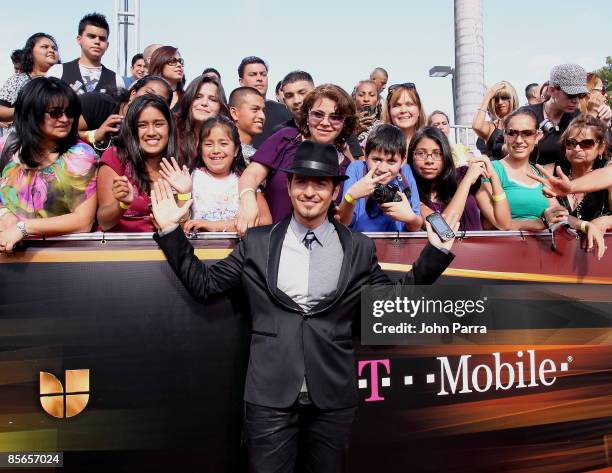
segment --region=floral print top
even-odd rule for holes
[[[82,203],[96,193],[97,167],[98,157],[92,147],[80,141],[58,157],[55,162],[44,168],[29,168],[20,162],[17,155],[13,156],[2,171],[0,178],[0,207],[6,207],[21,220],[36,218],[45,218],[64,215],[72,212]],[[0,140],[0,154],[6,141],[6,137]]]

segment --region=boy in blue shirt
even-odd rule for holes
[[[416,184],[410,166],[405,161],[407,147],[405,138],[400,129],[392,125],[384,124],[375,128],[368,137],[365,150],[366,161],[353,161],[348,167],[346,173],[349,177],[344,184],[345,193],[339,208],[340,221],[356,230],[364,232],[390,232],[419,231],[422,226],[422,219],[420,215],[420,202]],[[401,201],[379,204],[371,197],[377,184],[392,184],[398,187]]]

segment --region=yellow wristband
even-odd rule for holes
[[[582,222],[581,220],[580,226],[579,228],[581,232],[586,234],[587,232],[588,226],[588,222],[583,220]]]
[[[354,205],[356,204],[357,200],[353,198],[350,194],[350,193],[347,192],[344,197],[344,198],[349,204]]]
[[[124,210],[125,210],[129,209],[131,204],[130,205],[123,203],[125,202],[119,201],[119,207]]]
[[[253,192],[254,193],[256,192],[254,188],[244,188],[239,194],[239,201],[243,196],[243,195],[249,192]]]
[[[177,195],[177,199],[180,201],[188,201],[190,198],[191,200],[191,193],[181,194],[183,193],[178,193]]]
[[[95,131],[97,130],[89,130],[88,132],[87,130],[87,135],[89,142],[89,144],[93,146],[95,142]]]
[[[1,207],[0,210],[0,217],[6,214],[11,213],[13,213],[6,207]]]
[[[491,198],[493,202],[501,202],[505,200],[506,200],[507,197],[505,192],[502,193],[498,195],[492,195]]]

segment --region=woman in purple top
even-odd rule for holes
[[[290,167],[299,144],[304,140],[310,140],[323,144],[336,144],[342,173],[345,171],[352,159],[346,148],[346,141],[354,132],[356,124],[356,111],[354,103],[350,96],[341,87],[331,84],[323,84],[312,90],[305,98],[296,121],[299,129],[283,128],[268,138],[251,158],[251,162],[242,175],[239,182],[240,194],[240,206],[237,227],[239,233],[244,233],[246,229],[258,225],[259,214],[255,196],[256,189],[265,181],[265,195],[274,223],[291,215],[292,209],[287,190],[287,174],[282,170]]]
[[[448,219],[450,215],[460,216],[460,231],[482,230],[481,214],[487,228],[509,229],[511,222],[510,212],[507,200],[499,179],[489,160],[486,156],[471,157],[468,161],[468,166],[455,168],[449,143],[443,132],[433,127],[424,127],[413,136],[408,149],[408,163],[412,166],[421,202],[421,213],[424,218],[434,212],[439,212]],[[486,178],[488,182],[481,182],[481,178]]]

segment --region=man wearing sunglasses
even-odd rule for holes
[[[104,15],[93,13],[84,16],[79,23],[77,41],[81,49],[81,54],[79,58],[63,64],[57,64],[49,69],[46,77],[56,77],[63,80],[78,94],[82,94],[86,92],[104,92],[111,88],[124,88],[125,84],[121,76],[102,65],[101,60],[109,45],[109,26]]]
[[[530,158],[530,161],[543,165],[560,161],[565,154],[565,150],[560,141],[560,137],[574,118],[580,114],[579,105],[580,99],[586,97],[588,91],[587,86],[587,73],[582,67],[576,64],[563,64],[552,67],[550,75],[548,92],[551,98],[542,103],[522,107],[531,111],[536,115],[539,126],[543,133],[542,137]],[[503,158],[504,154],[502,150],[503,140],[503,135],[496,141],[493,151],[495,157]],[[600,118],[608,124],[612,116],[611,107],[605,106],[605,110],[600,111]]]

